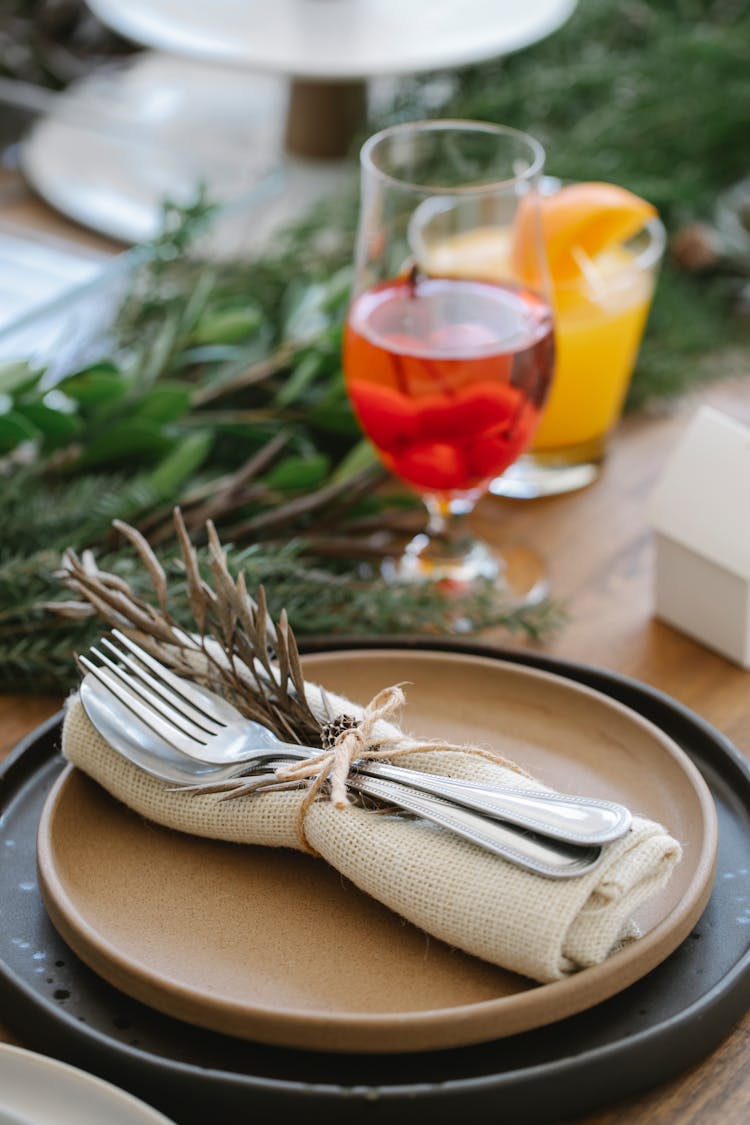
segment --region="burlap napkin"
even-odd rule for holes
[[[359,888],[432,935],[471,954],[541,982],[550,982],[605,960],[618,946],[638,935],[630,919],[638,905],[664,887],[681,855],[680,845],[658,823],[635,817],[628,835],[606,847],[603,859],[593,871],[573,879],[553,880],[530,873],[442,829],[422,821],[368,811],[353,804],[341,809],[321,795],[306,811],[303,830],[310,846]],[[76,697],[67,708],[63,734],[63,754],[134,811],[159,824],[186,833],[245,844],[300,848],[298,817],[305,789],[253,794],[225,802],[210,794],[194,796],[172,790],[118,755],[94,729]],[[463,778],[540,789],[544,788],[512,763],[491,761],[455,750],[400,756],[398,764]],[[361,718],[363,708],[328,695],[343,711]],[[400,733],[392,724],[380,721],[378,734],[392,738]],[[309,684],[308,699],[317,710],[321,693]]]

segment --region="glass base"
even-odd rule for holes
[[[472,584],[489,581],[493,583],[500,599],[508,605],[532,605],[544,599],[550,590],[544,562],[536,553],[523,546],[509,546],[497,550],[481,540],[471,540],[464,552],[453,555],[436,550],[434,541],[425,534],[419,534],[409,544],[401,557],[385,559],[380,570],[386,581],[394,583],[420,583],[429,581],[441,584],[447,591],[454,590],[457,595],[470,594]]]
[[[502,474],[491,482],[488,490],[494,495],[518,499],[530,499],[567,493],[583,488],[595,481],[600,474],[605,451],[602,438],[578,446],[550,452],[538,451],[523,455]]]

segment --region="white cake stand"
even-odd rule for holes
[[[576,0],[207,0],[88,0],[89,5],[101,20],[135,42],[181,54],[315,80],[342,80],[388,74],[401,74],[457,66],[508,53],[536,41],[551,33],[571,15]]]
[[[96,75],[59,96],[58,109],[36,128],[24,150],[24,171],[41,195],[80,222],[125,241],[138,241],[158,226],[160,199],[166,194],[179,198],[190,176],[220,186],[220,197],[235,194],[283,163],[286,173],[287,212],[293,213],[333,187],[379,81],[397,76],[458,66],[511,52],[543,38],[562,24],[575,8],[576,0],[158,0],[86,0],[94,12],[106,24],[137,43],[155,49],[107,77],[112,85],[104,95]],[[87,174],[98,180],[94,206],[84,179]],[[101,118],[114,114],[112,130]],[[163,75],[163,92],[158,91],[158,71]]]

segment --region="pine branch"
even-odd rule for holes
[[[179,509],[174,513],[179,554],[165,567],[136,528],[119,525],[141,563],[137,582],[129,582],[110,570],[100,567],[88,551],[80,559],[72,549],[66,552],[59,578],[74,599],[47,604],[47,610],[77,621],[92,611],[102,624],[130,631],[159,659],[180,674],[196,677],[209,686],[216,685],[247,717],[265,723],[281,737],[307,742],[319,736],[319,723],[307,705],[295,637],[290,626],[289,604],[299,609],[298,621],[309,628],[311,607],[319,625],[321,609],[351,632],[397,632],[404,627],[404,610],[412,617],[426,611],[433,629],[440,621],[439,602],[445,629],[453,629],[457,613],[477,612],[537,639],[561,625],[562,611],[550,603],[522,609],[503,607],[490,583],[478,594],[465,599],[441,596],[432,583],[417,587],[377,586],[334,577],[327,572],[307,571],[307,589],[300,589],[299,568],[290,569],[287,585],[276,583],[271,600],[252,568],[252,553],[247,551],[230,559],[210,522],[207,529],[208,546],[201,561],[188,536]],[[304,592],[305,602],[297,607],[291,598]],[[373,593],[389,594],[380,604]],[[308,600],[313,585],[315,589],[315,602]],[[278,576],[278,556],[273,571]],[[388,617],[382,616],[386,600]],[[373,620],[377,605],[381,613]]]
[[[357,576],[348,568],[338,572],[305,559],[303,541],[296,541],[283,545],[258,545],[227,550],[227,566],[233,574],[243,574],[248,589],[265,588],[267,613],[277,619],[285,608],[299,635],[317,636],[422,635],[454,635],[456,615],[472,619],[477,629],[492,626],[503,627],[509,634],[544,642],[565,624],[565,609],[556,601],[521,608],[504,605],[489,582],[468,599],[448,598],[432,585],[399,586]],[[0,591],[0,691],[66,691],[78,679],[71,653],[85,651],[102,629],[96,618],[78,616],[59,584],[60,555],[53,551],[40,551],[35,556],[7,561],[3,572],[6,584]],[[184,566],[162,551],[157,558],[170,589],[170,611],[179,627],[187,630],[196,619],[186,586]],[[137,598],[146,601],[153,584],[139,566],[129,547],[101,555],[98,568],[126,582]],[[202,578],[209,574],[206,548],[195,553]],[[13,590],[23,591],[23,597],[14,598]],[[58,613],[51,609],[52,602],[58,603]]]

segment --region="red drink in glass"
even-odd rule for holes
[[[538,187],[545,152],[534,138],[504,126],[474,121],[427,120],[391,126],[372,136],[361,149],[362,177],[353,298],[346,327],[343,360],[348,394],[362,426],[386,466],[421,496],[428,515],[426,525],[392,558],[384,559],[381,570],[387,581],[444,583],[450,589],[484,591],[487,582],[511,604],[537,602],[547,589],[544,565],[533,551],[483,542],[471,531],[471,512],[493,478],[504,472],[532,441],[551,378],[553,359],[552,320],[538,202]],[[440,250],[457,238],[478,240],[489,223],[512,233],[521,208],[530,232],[528,262],[522,272],[511,254],[502,278],[479,278],[443,259]],[[464,610],[458,619],[466,627]]]
[[[519,287],[460,279],[403,276],[380,283],[356,297],[349,312],[344,343],[344,365],[348,392],[360,422],[387,468],[420,493],[439,495],[482,493],[488,481],[506,469],[532,441],[552,375],[554,349],[550,307],[539,295]]]

